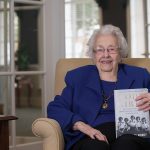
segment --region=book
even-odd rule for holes
[[[146,112],[138,110],[138,107],[136,107],[136,103],[135,98],[142,93],[147,93],[148,91],[149,90],[145,88],[142,88],[138,89],[128,89],[118,90],[114,90],[114,94],[115,112],[115,119],[116,133],[116,137],[118,137],[124,134],[132,134],[143,137],[148,138],[150,137],[150,116],[149,111]]]

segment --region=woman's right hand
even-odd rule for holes
[[[78,130],[90,137],[92,139],[96,139],[102,141],[104,141],[108,143],[108,141],[105,135],[102,134],[99,130],[95,129],[89,125],[84,123],[85,122],[79,121],[75,123],[73,127],[73,130]]]

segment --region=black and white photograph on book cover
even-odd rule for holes
[[[116,130],[116,137],[118,137],[124,134],[132,134],[143,137],[148,138],[150,137],[150,118],[149,112],[147,112],[139,111],[136,106],[135,98],[140,94],[149,91],[146,89],[130,89],[126,90],[115,90],[114,94],[115,102],[115,112]]]
[[[148,121],[147,122],[146,117],[143,117],[131,115],[129,118],[125,117],[118,117],[117,127],[116,131],[117,129],[117,137],[122,135],[123,134],[132,134],[137,135],[143,137],[150,137],[150,127]]]

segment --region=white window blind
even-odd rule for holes
[[[131,57],[135,57],[139,58],[146,57],[150,57],[149,52],[150,54],[150,1],[148,0],[142,1],[138,0],[133,0],[131,1],[130,2],[130,13],[131,19],[130,17],[131,23]],[[143,4],[146,3],[146,5]]]
[[[89,38],[94,29],[99,28],[99,24],[101,23],[101,12],[98,6],[94,0],[65,0],[65,36],[66,42],[65,40],[66,50],[66,58],[73,58],[88,57],[86,56],[86,52],[87,46],[86,45]]]

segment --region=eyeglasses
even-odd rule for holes
[[[107,48],[106,49],[102,47],[100,47],[96,49],[93,50],[94,53],[99,54],[104,54],[105,50],[110,54],[114,54],[118,53],[118,51],[119,47],[112,46]]]

